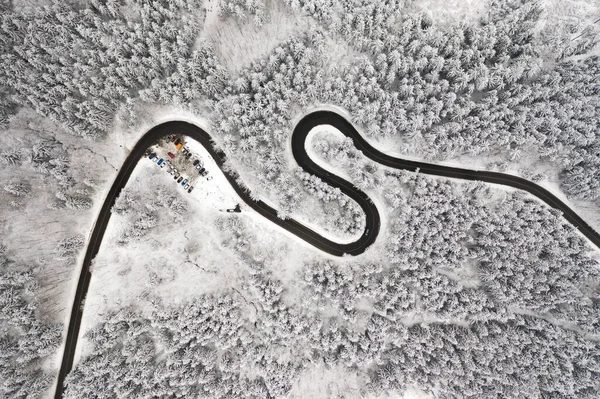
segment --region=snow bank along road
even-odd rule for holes
[[[388,167],[437,176],[499,184],[527,191],[563,213],[564,218],[571,223],[596,246],[600,249],[600,235],[595,231],[567,205],[547,190],[527,180],[514,176],[497,172],[479,171],[442,166],[392,157],[377,150],[368,143],[347,120],[334,112],[326,111],[318,111],[308,115],[299,122],[292,135],[292,152],[298,164],[309,173],[316,175],[324,181],[340,190],[359,204],[366,214],[366,227],[363,235],[353,243],[340,244],[325,238],[294,220],[278,218],[276,210],[259,200],[253,200],[246,189],[241,187],[236,180],[238,175],[224,171],[225,176],[239,196],[252,208],[264,217],[321,250],[336,256],[361,254],[371,244],[375,241],[380,229],[380,217],[376,207],[367,195],[343,179],[326,171],[311,160],[305,149],[306,138],[311,129],[319,125],[331,125],[353,140],[356,147],[372,160]],[[83,310],[83,303],[89,286],[91,275],[89,267],[99,250],[103,236],[111,215],[110,211],[121,190],[126,184],[133,170],[148,147],[161,138],[169,134],[185,135],[200,142],[207,150],[221,169],[226,158],[223,152],[215,148],[208,133],[196,126],[185,122],[175,121],[158,125],[146,133],[137,143],[125,161],[108,193],[92,232],[80,276],[72,309],[61,367],[58,378],[55,399],[61,398],[64,390],[64,379],[72,368]]]

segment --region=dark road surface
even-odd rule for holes
[[[348,244],[340,244],[327,239],[293,219],[280,219],[277,215],[277,211],[262,201],[253,200],[247,192],[237,184],[235,175],[223,172],[231,185],[245,203],[267,219],[321,250],[336,256],[361,254],[374,242],[378,235],[380,227],[380,217],[376,207],[367,195],[345,180],[324,170],[312,161],[305,150],[305,141],[308,134],[313,127],[320,125],[331,125],[353,140],[356,147],[372,160],[388,167],[438,176],[505,185],[529,192],[552,207],[562,211],[565,219],[576,227],[595,245],[600,248],[600,235],[595,231],[567,205],[547,190],[527,180],[515,176],[494,172],[469,170],[400,159],[389,156],[377,150],[366,141],[347,120],[335,113],[327,111],[318,111],[308,115],[299,122],[292,135],[292,152],[298,164],[306,171],[317,176],[330,185],[336,187],[359,204],[365,213],[366,217],[365,233],[356,241]],[[221,169],[225,160],[225,155],[220,151],[215,149],[208,133],[196,126],[185,122],[176,121],[158,125],[146,133],[137,143],[125,161],[108,193],[92,231],[76,291],[55,395],[55,399],[60,399],[63,395],[65,378],[72,368],[81,323],[83,302],[88,290],[91,276],[90,265],[98,252],[111,215],[110,211],[121,190],[126,184],[132,172],[147,148],[163,137],[169,134],[185,135],[201,143],[208,151]]]

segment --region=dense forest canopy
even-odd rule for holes
[[[539,28],[548,10],[534,0],[490,0],[485,13],[477,21],[441,24],[413,7],[416,0],[283,0],[286,10],[307,25],[231,76],[203,32],[203,0],[93,0],[81,2],[52,1],[42,6],[24,7],[8,0],[0,0],[0,128],[6,131],[19,112],[28,108],[62,126],[86,145],[111,142],[117,124],[138,126],[146,109],[156,104],[180,108],[210,120],[211,130],[243,181],[250,182],[253,193],[271,200],[284,216],[300,212],[309,198],[317,198],[310,212],[336,216],[325,229],[346,234],[359,233],[364,222],[356,205],[318,179],[290,165],[287,143],[296,119],[310,109],[324,105],[340,107],[372,141],[395,140],[403,154],[435,160],[472,156],[500,158],[502,165],[548,162],[559,175],[561,189],[570,197],[597,204],[600,198],[600,73],[597,29],[591,25],[553,33]],[[93,348],[69,376],[66,396],[233,397],[284,397],[312,364],[362,375],[360,395],[399,393],[414,385],[437,397],[542,397],[597,398],[600,387],[600,274],[585,242],[556,214],[521,193],[506,193],[500,198],[483,185],[464,185],[385,170],[363,160],[349,142],[315,141],[315,150],[327,161],[345,169],[360,188],[380,193],[390,219],[380,249],[368,260],[304,260],[295,290],[304,293],[298,302],[289,301],[290,289],[268,269],[286,264],[270,265],[249,227],[237,219],[222,219],[214,228],[231,234],[237,244],[222,243],[244,268],[244,291],[196,297],[177,307],[153,298],[150,313],[128,308],[109,313],[86,335]],[[41,321],[38,313],[35,267],[12,261],[15,252],[0,246],[0,351],[2,358],[0,397],[38,397],[51,383],[48,359],[59,346],[61,327]],[[47,208],[80,211],[92,209],[95,181],[75,181],[67,147],[30,124],[41,135],[0,148],[0,165],[10,173],[23,165],[46,177],[52,192]],[[173,195],[150,211],[138,193],[125,190],[113,212],[131,216],[132,224],[122,229],[118,245],[132,245],[156,226],[159,211],[182,217],[186,210]],[[219,22],[261,26],[270,20],[267,1],[234,0],[218,3]],[[36,190],[26,178],[2,182],[0,194],[11,203],[0,212],[19,212]],[[55,257],[73,265],[85,241],[80,234],[56,240]],[[348,57],[339,58],[343,46]]]

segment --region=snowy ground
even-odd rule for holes
[[[416,0],[413,4],[413,8],[430,16],[436,24],[443,25],[447,25],[459,23],[474,23],[486,14],[489,4],[489,0]]]
[[[128,221],[118,215],[112,215],[99,255],[94,261],[92,281],[85,308],[86,316],[83,321],[80,336],[86,332],[90,314],[101,315],[108,309],[117,309],[136,302],[149,287],[153,287],[157,281],[171,280],[172,284],[160,285],[165,297],[177,298],[176,292],[195,293],[197,287],[211,281],[210,276],[226,261],[221,253],[211,257],[210,247],[214,246],[209,237],[214,236],[212,222],[229,208],[241,202],[217,166],[201,144],[188,140],[187,146],[204,160],[204,166],[213,178],[209,180],[196,174],[193,178],[194,190],[190,194],[168,174],[166,168],[160,168],[157,164],[146,158],[141,160],[133,173],[127,186],[147,190],[151,187],[160,186],[171,189],[185,200],[191,213],[179,221],[163,217],[153,232],[142,241],[119,247],[116,242],[118,233]],[[204,268],[202,282],[197,280],[198,268]],[[174,151],[174,146],[167,147],[160,144],[166,158],[166,150]],[[197,266],[198,259],[193,256],[202,253],[202,266]],[[186,276],[182,280],[175,280],[180,271]],[[175,272],[174,265],[180,265],[181,269]],[[85,351],[85,343],[79,349]],[[209,284],[214,290],[215,285]]]
[[[366,383],[365,375],[360,375],[357,373],[348,373],[348,370],[342,367],[328,367],[321,363],[313,365],[306,370],[295,383],[287,398],[292,399],[302,399],[306,398],[317,399],[343,398],[354,399],[428,399],[429,397],[421,391],[416,389],[408,389],[404,395],[400,395],[392,396],[388,395],[382,396],[376,396],[372,394],[366,397],[362,396],[360,392],[361,387]]]
[[[173,143],[167,143],[163,140],[154,147],[158,157],[162,157],[166,161],[175,164],[183,178],[188,180],[188,184],[195,188],[190,194],[179,184],[182,193],[189,195],[194,199],[203,203],[206,207],[224,211],[232,208],[241,203],[241,199],[237,195],[224,176],[210,155],[202,145],[193,140],[183,137],[186,144],[184,148],[188,148],[193,155],[189,160],[186,160],[182,152],[183,148],[177,152]],[[198,170],[193,168],[193,160],[199,159],[201,166],[206,169],[208,175],[204,177],[199,174]],[[172,161],[167,154],[169,151],[177,157]],[[167,166],[162,170],[167,173]]]
[[[307,29],[310,23],[309,18],[301,18],[296,14],[291,13],[282,2],[274,0],[267,0],[264,8],[265,14],[265,20],[261,27],[253,23],[251,14],[245,21],[239,21],[232,16],[222,20],[217,14],[219,0],[208,0],[205,6],[207,10],[203,33],[197,40],[202,41],[207,41],[211,43],[222,64],[226,66],[229,72],[234,76],[254,61],[266,55],[280,43]]]
[[[555,57],[557,51],[561,51],[565,45],[570,46],[577,45],[583,40],[599,33],[600,33],[600,2],[596,0],[541,0],[537,3],[542,7],[543,11],[542,17],[537,27],[541,38],[545,46],[544,50],[549,54],[549,58]],[[581,58],[600,54],[600,46],[597,46],[584,56],[576,56],[573,58]],[[548,66],[552,65],[554,63],[549,63]]]

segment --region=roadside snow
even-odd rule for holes
[[[210,193],[216,190],[227,191],[227,187],[221,183],[226,180],[222,175],[198,185],[192,193],[187,193],[167,172],[146,158],[141,160],[135,169],[126,187],[141,190],[155,191],[159,187],[170,188],[185,201],[187,212],[179,219],[161,213],[156,226],[143,238],[124,245],[118,244],[119,232],[131,223],[125,216],[112,214],[100,251],[93,264],[90,287],[85,303],[85,310],[80,333],[77,358],[86,355],[86,341],[82,336],[101,318],[109,311],[133,305],[149,312],[152,306],[145,300],[150,294],[159,296],[167,302],[175,303],[202,293],[224,290],[234,279],[236,271],[236,260],[220,249],[221,236],[214,228],[215,219],[219,217],[237,217],[218,211],[236,201],[230,194],[221,196],[227,203],[220,203],[218,199],[210,197]],[[207,158],[206,165],[211,163]]]
[[[348,368],[341,366],[335,367],[329,367],[321,363],[309,366],[297,380],[288,395],[288,399],[301,399],[308,398],[317,399],[336,398],[340,397],[349,398],[361,398],[360,388],[366,384],[365,376],[358,373],[348,373]]]
[[[198,158],[203,166],[208,172],[207,176],[202,178],[193,168],[189,176],[195,189],[190,193],[193,198],[202,202],[203,206],[223,211],[234,208],[238,204],[243,203],[229,183],[207,150],[199,143],[190,139],[186,139],[186,147],[188,147],[193,155],[191,159]],[[180,153],[177,157],[182,157]]]

